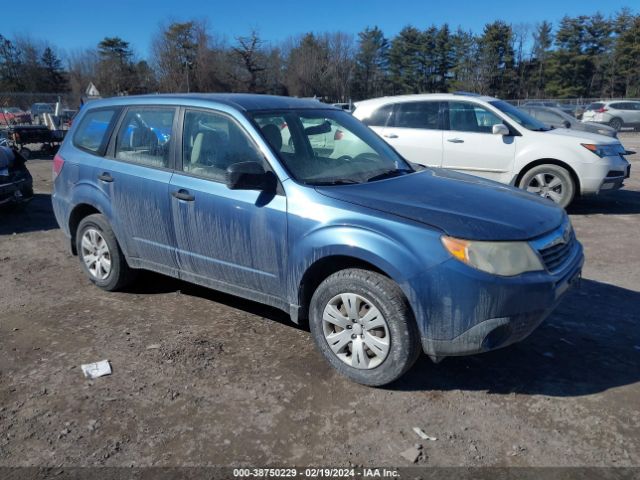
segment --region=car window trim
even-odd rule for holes
[[[149,104],[142,105],[128,105],[123,107],[110,139],[106,153],[104,157],[110,160],[116,161],[125,164],[148,168],[161,171],[173,172],[175,163],[175,141],[171,146],[167,166],[162,167],[151,165],[143,164],[115,157],[115,152],[117,140],[117,135],[125,118],[130,110],[146,110],[155,109],[174,110],[174,116],[172,125],[171,140],[175,139],[178,109],[175,105]]]
[[[179,120],[176,125],[177,133],[175,164],[174,172],[180,175],[221,184],[225,185],[225,182],[206,176],[184,171],[183,167],[184,163],[183,135],[184,133],[184,120],[188,111],[195,111],[205,113],[214,113],[228,118],[236,124],[245,134],[251,143],[263,158],[263,165],[266,171],[271,172],[277,179],[276,195],[285,196],[285,192],[280,179],[261,149],[257,144],[251,134],[234,116],[227,112],[213,108],[189,106],[184,105],[179,108],[178,114]]]
[[[74,147],[88,154],[98,157],[104,157],[109,150],[109,146],[112,140],[116,125],[119,124],[123,109],[122,106],[115,105],[113,106],[109,106],[87,109],[82,118],[78,124],[78,128],[73,133],[72,143]],[[76,142],[76,138],[85,117],[91,113],[99,112],[101,111],[114,111],[114,114],[110,121],[105,134],[106,141],[102,147],[96,151],[83,147]]]

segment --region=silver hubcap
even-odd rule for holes
[[[537,194],[545,198],[548,198],[557,203],[561,203],[565,189],[562,179],[551,173],[539,173],[532,178],[527,186],[527,191]]]
[[[90,274],[96,279],[103,280],[107,278],[111,269],[111,255],[107,244],[100,231],[93,228],[89,228],[83,233],[81,244],[81,252],[82,258]]]
[[[337,357],[349,366],[360,369],[373,369],[382,363],[387,357],[390,347],[390,335],[387,323],[381,312],[368,299],[353,293],[342,293],[332,298],[325,307],[323,314],[323,332],[328,345]]]

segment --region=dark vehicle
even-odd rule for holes
[[[617,131],[613,128],[609,126],[593,122],[579,122],[576,118],[557,108],[537,106],[522,106],[521,110],[547,125],[553,128],[564,128],[600,134],[615,138],[617,138]]]
[[[0,145],[0,206],[20,204],[30,201],[33,197],[32,178],[25,164],[26,160],[17,152],[12,148]]]
[[[51,130],[45,126],[28,125],[26,126],[12,126],[6,130],[6,136],[8,144],[15,147],[19,150],[21,155],[27,159],[31,156],[32,151],[26,145],[41,144],[41,150],[45,153],[55,153],[60,144],[64,140],[65,131],[61,130]]]

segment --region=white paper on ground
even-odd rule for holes
[[[111,374],[112,372],[110,364],[108,360],[103,360],[98,362],[87,364],[80,365],[83,373],[84,373],[85,377],[92,379]]]

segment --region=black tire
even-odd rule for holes
[[[544,164],[533,167],[522,176],[518,186],[525,190],[531,189],[530,191],[550,200],[565,208],[573,201],[576,193],[576,185],[572,176],[568,170],[557,165],[551,164]],[[561,183],[560,188],[555,187],[546,192],[541,184],[540,186],[540,192],[534,191],[539,185],[536,179],[541,175],[546,179],[553,177],[560,179]]]
[[[78,227],[76,235],[76,245],[79,261],[86,275],[95,285],[104,290],[109,291],[121,290],[128,285],[135,279],[136,271],[130,268],[118,243],[113,231],[105,218],[102,214],[93,214],[82,219]],[[110,269],[106,278],[99,278],[90,271],[85,261],[85,257],[82,242],[85,235],[90,229],[97,230],[106,244],[108,250],[110,262]]]
[[[329,276],[318,287],[311,298],[309,324],[316,346],[331,365],[341,374],[358,383],[371,386],[380,386],[393,382],[410,369],[420,355],[421,349],[419,334],[413,314],[406,298],[398,285],[388,278],[378,273],[360,269],[345,269]],[[386,357],[380,364],[370,369],[355,368],[339,358],[329,345],[323,329],[323,313],[330,301],[342,293],[348,293],[363,297],[380,311],[388,328],[390,346]]]
[[[610,119],[609,125],[617,131],[619,132],[623,126],[623,121],[619,118],[616,117],[611,120]]]

